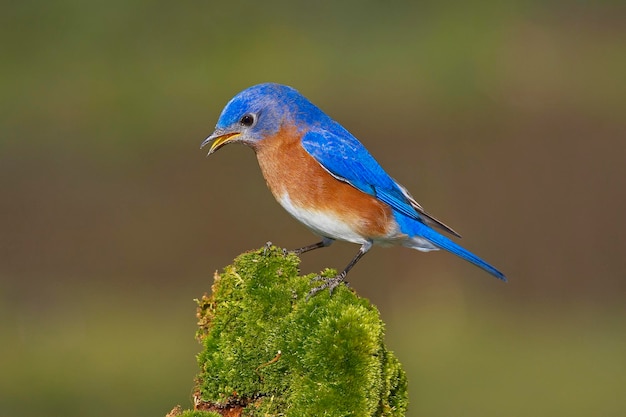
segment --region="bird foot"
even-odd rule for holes
[[[330,296],[331,296],[336,287],[337,287],[343,283],[347,286],[350,284],[345,280],[346,275],[345,273],[341,273],[333,277],[328,278],[328,277],[317,276],[312,279],[313,282],[318,281],[323,281],[321,285],[310,290],[306,297],[307,301],[318,293],[328,288]]]
[[[266,256],[267,256],[273,244],[271,241],[268,241],[264,246],[263,251],[263,255]],[[282,253],[284,257],[293,252],[291,252],[284,248],[282,248]]]
[[[294,255],[299,256],[304,253],[307,252],[306,248],[299,248],[295,249],[282,249],[287,253],[285,254],[290,254]]]

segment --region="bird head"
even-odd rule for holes
[[[311,118],[322,117],[323,113],[296,90],[288,86],[271,83],[266,83],[253,86],[239,93],[228,102],[221,113],[213,133],[202,143],[201,148],[210,145],[208,155],[212,154],[220,148],[229,143],[239,142],[254,148],[262,140],[275,134],[287,123],[293,123],[296,127],[311,122]]]

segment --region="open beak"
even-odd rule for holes
[[[209,152],[208,152],[207,156],[210,155],[226,144],[234,140],[238,136],[240,135],[240,132],[225,132],[220,130],[216,130],[215,132],[208,137],[202,142],[201,147],[202,148],[210,144]]]

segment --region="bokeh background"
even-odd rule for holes
[[[411,405],[408,416],[626,416],[626,125],[626,7],[619,1],[583,2],[514,0],[469,2],[295,1],[248,2],[239,0],[216,2],[34,0],[4,3],[0,17],[1,72],[0,77],[0,416],[162,416],[177,403],[189,408],[196,366],[195,299],[210,289],[213,272],[229,264],[236,255],[270,241],[289,249],[313,242],[316,238],[283,211],[268,193],[251,150],[235,145],[206,159],[198,144],[211,132],[222,107],[235,93],[258,82],[273,81],[293,85],[360,138],[386,169],[410,190],[424,207],[463,234],[463,244],[506,272],[511,281],[506,285],[447,253],[424,254],[401,248],[372,250],[351,273],[352,286],[378,306],[387,325],[387,342],[404,364],[409,376]],[[342,243],[304,256],[302,270],[307,273],[345,265],[358,247]]]

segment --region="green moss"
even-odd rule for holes
[[[314,275],[302,277],[298,274],[299,258],[273,246],[241,255],[216,278],[212,295],[198,300],[199,329],[197,335],[205,347],[198,357],[200,372],[197,378],[195,399],[207,407],[242,408],[243,415],[252,416],[404,416],[407,403],[406,377],[397,359],[384,345],[384,326],[375,307],[343,285],[337,288],[331,298],[328,291],[324,291],[307,300],[306,295],[315,283],[310,283]],[[326,270],[323,275],[332,276],[336,271]]]

